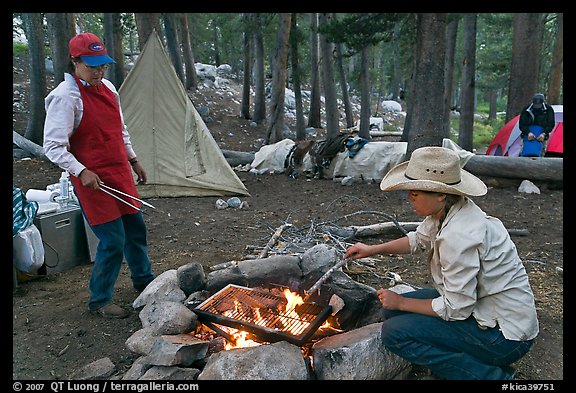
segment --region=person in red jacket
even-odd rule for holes
[[[69,43],[71,62],[64,79],[45,99],[46,114],[43,146],[46,156],[54,163],[71,174],[71,181],[83,214],[99,241],[89,284],[90,293],[88,303],[89,309],[107,318],[126,318],[130,312],[112,302],[113,292],[124,257],[130,269],[132,284],[137,291],[141,291],[155,278],[148,255],[147,231],[138,200],[127,198],[128,205],[102,191],[100,185],[104,184],[137,198],[137,191],[132,171],[136,174],[138,183],[145,183],[147,179],[145,170],[139,163],[131,144],[130,139],[123,117],[118,92],[112,83],[103,77],[108,64],[116,62],[107,54],[107,49],[98,37],[91,33],[80,33],[72,38]]]

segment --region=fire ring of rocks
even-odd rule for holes
[[[339,268],[333,269],[342,260],[335,248],[320,243],[300,255],[277,255],[265,258],[229,262],[216,267],[206,275],[201,264],[195,262],[161,273],[131,304],[138,312],[143,327],[126,340],[126,347],[138,357],[128,371],[116,378],[126,380],[370,380],[404,379],[412,369],[409,363],[383,348],[380,341],[380,330],[383,314],[375,289],[354,280]],[[399,292],[413,289],[405,285],[397,285],[391,288]],[[320,282],[314,293],[305,293]],[[336,308],[332,304],[335,297],[340,301]]]

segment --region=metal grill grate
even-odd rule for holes
[[[288,301],[285,297],[275,295],[271,293],[230,284],[199,305],[193,310],[198,316],[199,322],[211,322],[226,326],[248,331],[264,341],[273,342],[285,340],[297,345],[303,345],[314,333],[330,315],[331,306],[321,307],[312,303],[305,303],[285,312]]]

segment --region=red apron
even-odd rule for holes
[[[102,83],[98,86],[85,86],[75,77],[76,82],[80,90],[83,106],[83,113],[81,122],[75,132],[70,139],[70,152],[88,169],[97,174],[104,184],[138,198],[137,192],[122,136],[122,126],[119,107],[113,92]],[[71,176],[71,180],[85,215],[90,225],[97,225],[112,221],[126,214],[132,214],[138,211],[100,190],[94,190],[83,186],[79,177]],[[129,197],[116,194],[120,198],[139,208],[141,203]]]

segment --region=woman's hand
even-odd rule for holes
[[[147,180],[147,176],[146,172],[139,162],[137,162],[132,165],[132,169],[133,169],[137,176],[137,180],[138,184],[146,184]]]
[[[400,295],[390,290],[380,288],[377,292],[377,295],[381,303],[385,309],[390,310],[400,310],[400,304],[404,298]]]
[[[87,187],[87,188],[95,190],[99,189],[99,186],[102,182],[96,173],[93,172],[86,168],[84,169],[83,169],[79,176],[83,186]]]
[[[363,243],[357,243],[347,249],[344,255],[345,260],[346,259],[357,259],[369,256],[373,254],[369,252],[370,246]]]

